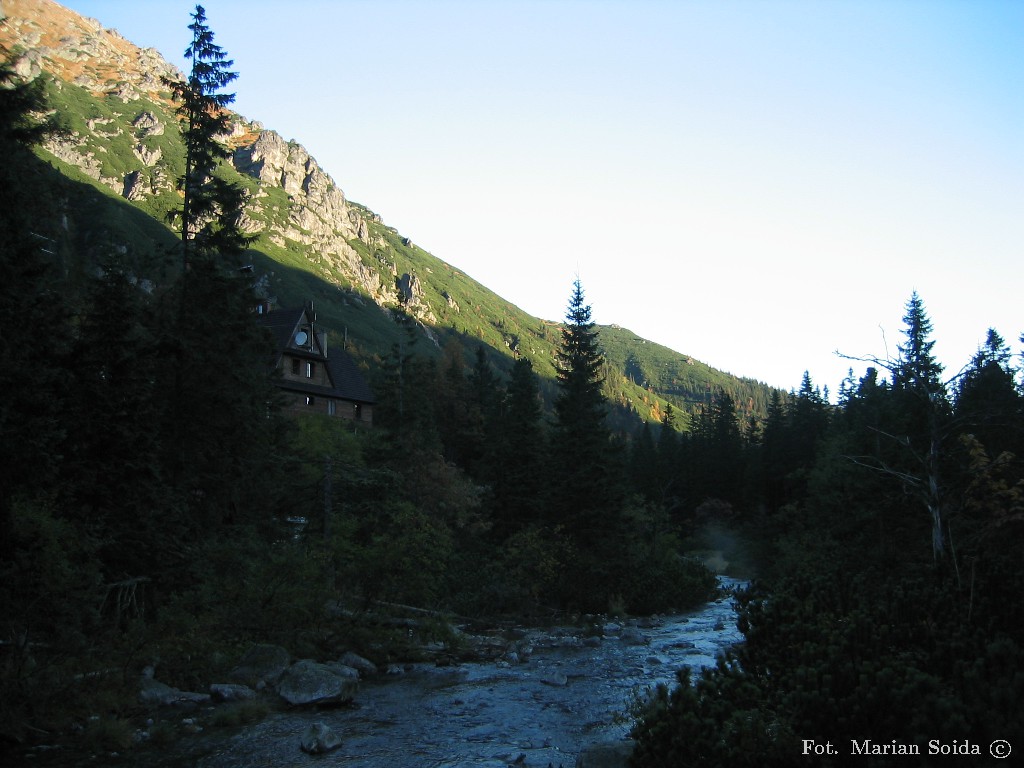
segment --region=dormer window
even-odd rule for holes
[[[300,330],[295,334],[294,341],[295,345],[301,347],[309,347],[309,333],[305,330]]]

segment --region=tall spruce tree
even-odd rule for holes
[[[949,420],[950,410],[945,383],[941,379],[943,368],[933,355],[932,323],[918,294],[914,291],[906,306],[904,335],[906,340],[899,347],[899,361],[892,373],[894,394],[900,402],[905,421],[901,432],[914,460],[909,472],[911,482],[923,497],[932,521],[932,549],[935,562],[943,561],[946,549],[944,520],[945,490],[941,477],[942,463],[942,446]]]
[[[66,391],[60,356],[70,332],[54,264],[60,232],[54,204],[44,176],[48,169],[32,153],[32,147],[61,128],[55,119],[41,120],[36,116],[47,113],[42,79],[23,83],[9,61],[0,62],[0,195],[0,416],[0,550],[2,555],[11,547],[12,503],[20,491],[49,489],[59,464],[59,452],[54,448],[62,433],[62,400]]]
[[[185,170],[178,183],[183,196],[181,208],[170,213],[171,220],[180,226],[183,270],[187,271],[192,260],[200,256],[219,258],[240,253],[253,240],[238,227],[245,203],[245,193],[241,186],[228,181],[218,174],[218,166],[232,154],[221,140],[230,130],[230,115],[227,109],[236,96],[220,91],[239,76],[229,69],[233,64],[221,47],[214,43],[214,34],[208,25],[204,8],[197,4],[189,29],[194,35],[184,54],[193,63],[186,81],[164,80],[179,103],[178,114],[184,124]]]
[[[933,562],[944,563],[946,554],[945,511],[947,492],[943,471],[946,458],[943,444],[951,434],[952,410],[948,397],[948,382],[942,380],[943,367],[933,355],[932,323],[916,290],[906,304],[904,342],[898,346],[898,359],[863,358],[890,372],[892,382],[889,394],[892,404],[885,422],[876,427],[878,450],[867,456],[848,456],[851,460],[899,480],[907,491],[922,500],[930,518]]]
[[[623,531],[624,468],[613,454],[611,434],[606,422],[607,405],[602,389],[603,356],[581,283],[578,279],[574,282],[557,357],[559,393],[555,403],[555,420],[551,436],[551,502],[548,511],[554,525],[562,525],[577,547],[581,558],[577,570],[580,583],[569,587],[570,599],[583,603],[600,604],[603,589],[605,598],[615,586],[615,561],[620,554]]]
[[[220,523],[254,522],[271,505],[278,421],[267,416],[275,410],[276,392],[269,380],[270,340],[252,318],[255,299],[247,272],[238,270],[238,261],[250,239],[239,227],[245,197],[240,187],[223,179],[221,164],[230,154],[221,141],[229,125],[227,106],[235,97],[218,91],[237,77],[223,50],[215,44],[203,7],[197,5],[189,28],[193,37],[184,54],[193,62],[186,82],[168,82],[179,102],[186,150],[186,170],[179,181],[183,196],[181,207],[169,216],[181,226],[182,275],[162,314],[162,379],[166,409],[163,415],[165,463],[169,479],[183,495],[191,525],[207,532]]]

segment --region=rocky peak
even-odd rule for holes
[[[63,80],[74,83],[96,94],[114,93],[125,101],[164,90],[161,78],[182,79],[182,73],[153,48],[141,49],[125,39],[115,30],[105,29],[97,20],[83,17],[51,0],[3,0],[4,17],[0,29],[0,46],[9,51],[17,45],[25,49],[15,64],[15,71],[25,79],[34,79],[44,70]]]

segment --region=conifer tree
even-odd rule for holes
[[[58,468],[59,452],[53,449],[63,432],[61,403],[66,389],[59,357],[70,334],[54,267],[58,238],[57,218],[43,179],[45,166],[36,159],[31,148],[49,135],[62,129],[54,117],[43,121],[36,117],[47,112],[42,79],[22,83],[8,61],[0,63],[0,262],[0,464],[0,555],[11,547],[12,503],[20,490],[48,488]],[[40,353],[40,344],[46,344],[46,354]]]
[[[684,438],[675,426],[678,418],[673,407],[669,404],[662,420],[656,446],[660,487],[658,500],[667,512],[676,513],[685,502],[690,490],[686,485],[684,475],[680,470],[684,452]]]
[[[611,462],[609,453],[610,431],[606,425],[607,405],[602,389],[604,358],[600,348],[596,328],[591,318],[591,307],[586,304],[582,286],[578,278],[574,283],[556,361],[559,393],[555,402],[555,423],[552,435],[554,464],[557,468],[554,513],[560,521],[573,521],[581,527],[576,533],[588,539],[598,535],[594,527],[593,511],[606,506]]]
[[[437,393],[437,426],[443,446],[444,460],[465,466],[477,454],[480,441],[479,416],[469,402],[469,386],[467,382],[462,344],[456,337],[446,342],[442,351],[440,382]]]
[[[578,429],[603,425],[607,410],[607,404],[602,391],[603,380],[602,371],[604,361],[590,307],[585,302],[585,295],[581,283],[578,278],[574,283],[562,333],[561,344],[557,354],[557,372],[560,394],[555,405],[558,416],[558,423],[561,427]]]
[[[937,563],[943,559],[946,550],[944,521],[945,489],[941,479],[942,447],[950,412],[945,383],[941,379],[943,368],[934,357],[931,321],[925,310],[923,302],[915,290],[907,304],[904,324],[905,342],[899,346],[900,358],[893,372],[893,387],[906,419],[902,433],[916,465],[911,467],[908,473],[923,496],[932,520],[932,541],[933,557]]]
[[[789,471],[790,463],[786,454],[788,439],[788,421],[780,390],[773,390],[768,407],[764,429],[761,436],[760,449],[763,489],[765,502],[769,511],[776,511],[789,500],[785,478]]]
[[[649,500],[653,500],[657,495],[657,488],[659,484],[658,458],[649,422],[645,421],[640,431],[633,439],[630,446],[629,476],[633,492],[638,494]]]
[[[537,379],[529,359],[521,357],[515,361],[506,390],[504,405],[495,439],[496,465],[494,475],[494,487],[496,511],[495,532],[499,539],[516,530],[538,522],[542,515],[542,502],[544,437],[541,424],[542,411]]]
[[[929,399],[944,393],[944,387],[941,378],[943,368],[934,357],[933,349],[936,342],[931,337],[933,326],[920,297],[915,290],[906,304],[906,313],[903,318],[905,340],[899,347],[899,360],[893,372],[893,384],[896,389],[915,390],[923,394]]]
[[[1016,370],[1011,364],[1011,354],[1005,342],[994,329],[989,329],[984,346],[978,351],[964,375],[957,384],[955,396],[955,411],[958,429],[973,434],[985,448],[993,459],[1006,450],[1020,456],[1024,447],[1024,402],[1015,384]]]
[[[236,96],[220,91],[238,77],[237,73],[229,70],[233,63],[220,46],[214,43],[214,34],[208,25],[204,8],[197,4],[189,29],[194,36],[184,55],[193,62],[187,81],[165,80],[179,104],[178,114],[184,124],[185,170],[178,182],[183,198],[181,209],[171,212],[170,218],[181,227],[183,270],[187,271],[192,259],[197,257],[220,258],[241,253],[253,238],[243,233],[239,225],[245,202],[245,194],[243,188],[218,176],[218,166],[232,154],[221,139],[229,133],[230,117],[227,109]]]
[[[900,480],[906,488],[923,501],[930,518],[933,561],[938,564],[944,561],[946,553],[945,512],[947,491],[943,475],[944,454],[943,443],[950,436],[951,407],[946,395],[950,383],[942,380],[943,367],[933,355],[932,325],[920,296],[914,291],[906,305],[904,342],[898,346],[899,355],[896,360],[865,358],[890,372],[892,380],[890,397],[894,403],[884,423],[873,429],[889,443],[870,456],[849,456],[851,460]],[[889,451],[894,445],[899,450]]]
[[[105,263],[102,275],[89,283],[70,360],[74,384],[69,395],[67,435],[63,447],[66,502],[73,512],[102,538],[100,558],[109,581],[151,574],[167,548],[166,531],[156,532],[161,503],[167,496],[159,465],[158,398],[155,391],[155,345],[144,296],[121,265]],[[157,554],[151,550],[154,541],[163,542]]]
[[[795,491],[801,491],[806,481],[806,476],[813,465],[818,451],[819,443],[826,434],[829,420],[829,405],[818,388],[814,386],[809,372],[805,371],[803,375],[800,388],[794,396],[790,398],[788,410],[788,419],[790,427],[790,438],[788,442],[788,451],[791,463],[789,473],[795,473],[798,477],[791,477],[791,488]]]
[[[220,165],[231,153],[221,142],[229,127],[227,107],[235,97],[219,91],[237,77],[224,51],[216,44],[202,5],[197,5],[188,28],[193,36],[184,54],[193,62],[186,82],[167,81],[178,101],[186,152],[185,171],[178,183],[183,194],[182,207],[169,215],[181,228],[182,273],[173,296],[177,306],[164,305],[162,332],[164,403],[165,460],[170,481],[186,496],[191,524],[207,531],[216,524],[260,518],[271,499],[261,493],[271,481],[278,422],[269,416],[275,411],[276,392],[269,380],[270,340],[253,320],[254,293],[246,272],[239,270],[237,260],[251,239],[239,226],[245,198],[242,188],[223,179]]]
[[[623,542],[625,536],[623,515],[624,487],[624,468],[614,455],[610,431],[605,421],[607,406],[602,389],[603,358],[590,306],[586,304],[581,283],[576,279],[570,300],[557,359],[559,392],[555,404],[555,422],[551,433],[550,486],[552,493],[548,511],[553,525],[561,525],[577,547],[579,558],[574,575],[577,581],[568,587],[569,599],[596,608],[606,606],[605,599],[614,591],[620,589]]]
[[[419,326],[412,317],[401,311],[396,311],[395,318],[402,330],[402,336],[392,347],[377,373],[374,389],[380,404],[374,411],[374,423],[386,433],[394,451],[407,457],[417,452],[424,451],[441,453],[443,449],[436,411],[439,375],[435,359],[418,353]]]
[[[736,502],[739,492],[739,481],[742,476],[743,438],[740,431],[735,402],[730,394],[721,390],[699,414],[689,444],[691,455],[689,476],[695,492],[694,502],[699,503],[709,497]]]

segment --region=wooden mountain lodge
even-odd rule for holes
[[[272,333],[275,344],[274,380],[285,396],[285,410],[295,412],[316,413],[361,423],[372,427],[374,398],[372,391],[352,358],[340,347],[328,350],[327,331],[317,324],[315,314],[309,306],[295,309],[270,309],[269,303],[265,302],[257,306],[258,322]]]

